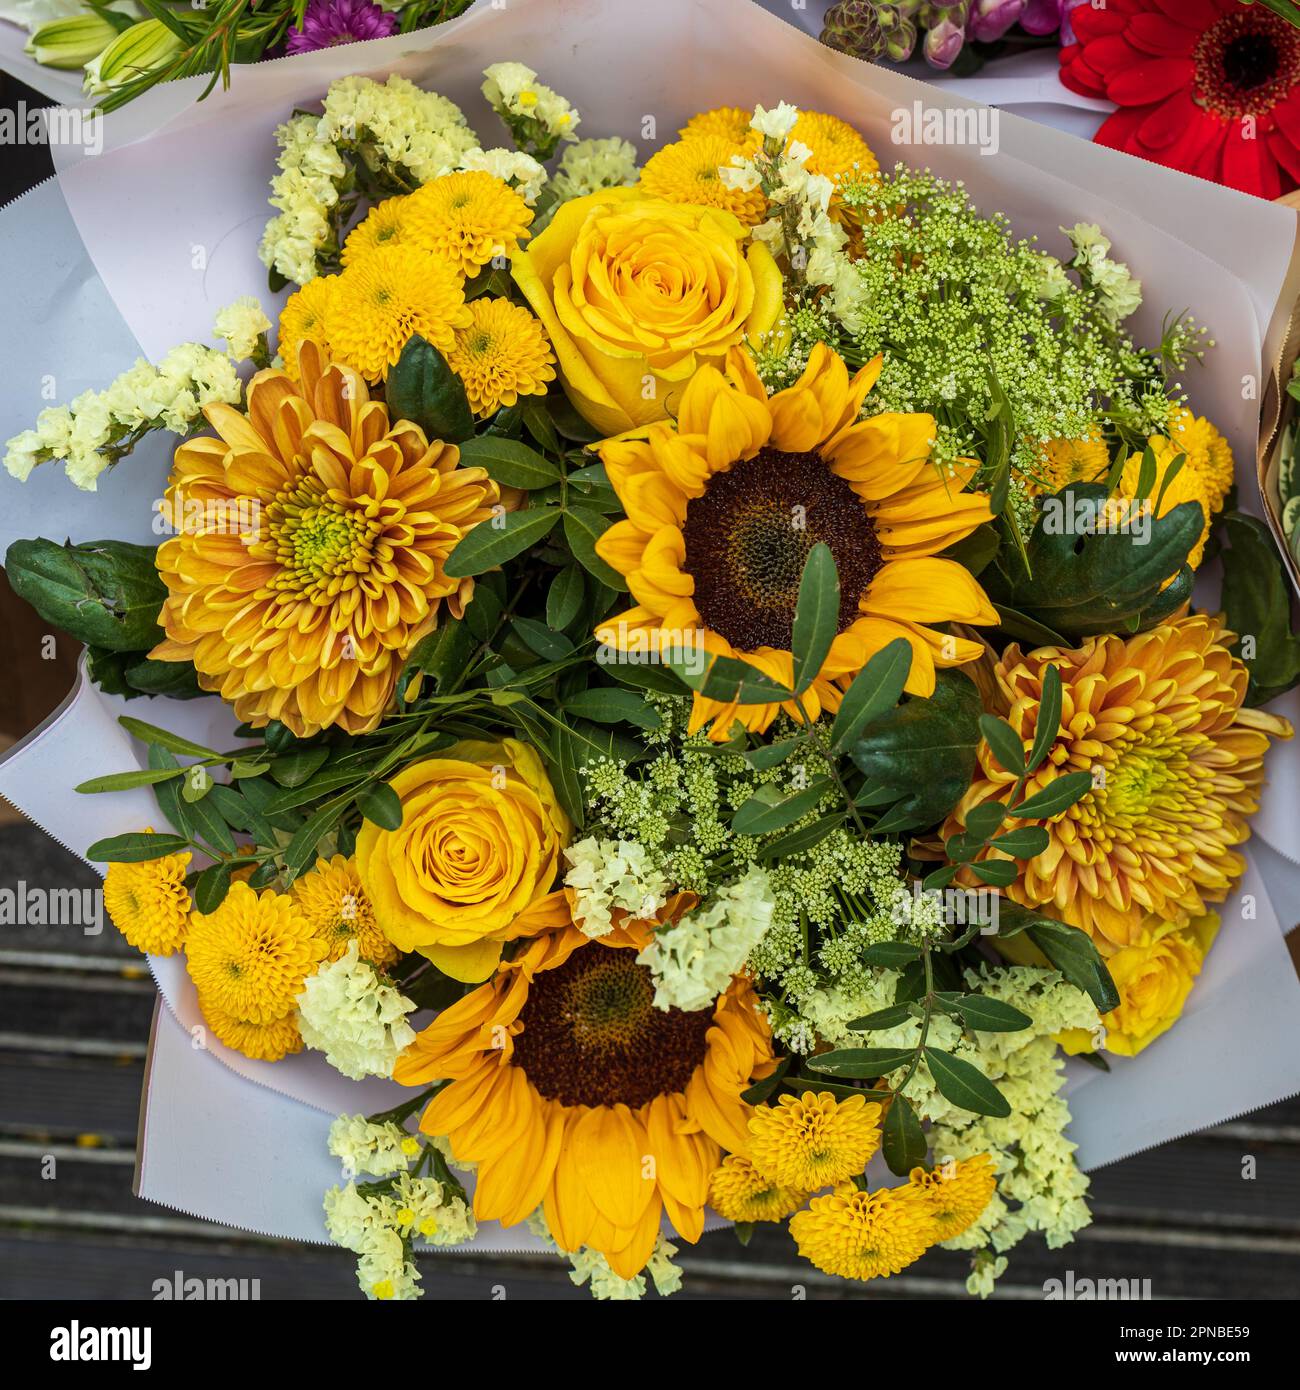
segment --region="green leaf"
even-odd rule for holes
[[[1120,997],[1108,970],[1091,939],[1085,932],[1068,924],[1040,919],[1025,927],[1024,931],[1065,979],[1088,994],[1102,1014],[1119,1006]]]
[[[996,801],[987,801],[977,805],[967,812],[965,822],[965,833],[971,839],[982,844],[990,835],[994,834],[1005,819],[1007,812],[1007,804]]]
[[[891,1172],[898,1176],[907,1176],[911,1170],[924,1162],[928,1147],[924,1129],[911,1103],[905,1095],[895,1094],[889,1105],[882,1127],[881,1144],[882,1154]]]
[[[318,845],[342,815],[343,807],[326,807],[318,810],[296,831],[284,851],[286,876],[289,881],[294,880],[317,856]]]
[[[969,786],[974,769],[979,735],[980,696],[972,680],[956,671],[938,671],[934,694],[928,698],[914,697],[878,716],[851,750],[852,761],[873,782],[906,789],[898,801],[890,830],[935,825],[955,806]]]
[[[1032,773],[1039,767],[1050,751],[1060,727],[1062,707],[1062,687],[1058,667],[1049,664],[1044,671],[1035,732],[1026,768]]]
[[[890,1029],[900,1025],[914,1018],[911,1008],[908,1004],[895,1004],[858,1019],[852,1021],[844,1026],[851,1031],[861,1032]]]
[[[462,466],[483,467],[495,481],[506,486],[531,491],[547,487],[561,481],[562,473],[556,464],[525,444],[505,437],[484,435],[464,442],[460,451]]]
[[[1245,664],[1250,681],[1246,704],[1253,706],[1263,704],[1300,683],[1300,640],[1293,634],[1290,621],[1291,597],[1283,562],[1264,523],[1240,512],[1228,512],[1222,517],[1230,547],[1222,553],[1223,577],[1221,604],[1228,628],[1239,636],[1233,652]]]
[[[563,701],[563,707],[569,714],[603,724],[629,723],[648,732],[661,728],[662,717],[644,698],[631,691],[612,687],[592,687],[577,692]]]
[[[585,583],[581,569],[572,563],[557,573],[548,590],[546,605],[546,623],[556,633],[567,629],[580,612],[585,596]]]
[[[984,860],[970,863],[969,867],[972,872],[985,883],[997,887],[1006,887],[1015,881],[1019,873],[1017,866],[1012,860]]]
[[[840,603],[840,586],[833,556],[829,546],[819,541],[811,547],[802,572],[792,630],[793,682],[796,693],[802,693],[820,672],[838,630]]]
[[[896,706],[901,696],[911,667],[912,649],[906,638],[895,638],[873,655],[854,679],[845,695],[832,725],[829,742],[832,753],[842,751],[854,743],[873,720]]]
[[[309,746],[299,748],[273,759],[269,766],[270,777],[281,786],[287,788],[297,787],[308,781],[325,763],[330,755],[327,747]]]
[[[994,1084],[974,1065],[945,1051],[927,1046],[923,1052],[938,1091],[951,1103],[974,1113],[1001,1118],[1009,1116],[1011,1112],[1010,1106]]]
[[[771,679],[756,667],[740,658],[721,656],[709,660],[708,654],[700,648],[689,653],[675,652],[664,653],[663,661],[689,688],[709,698],[725,703],[736,702],[740,704],[782,703],[794,699],[794,693],[784,685]]]
[[[185,769],[178,768],[154,768],[99,776],[78,784],[74,789],[77,793],[93,794],[131,789],[137,787],[151,785],[178,777]]]
[[[596,553],[595,544],[611,524],[608,518],[592,508],[570,502],[564,509],[564,534],[572,553],[585,569],[610,588],[620,592],[627,590],[627,581]]]
[[[218,862],[208,867],[199,874],[194,886],[193,901],[195,909],[202,914],[210,914],[218,908],[227,895],[230,886],[232,870],[230,865],[224,862]]]
[[[207,844],[226,854],[233,854],[237,849],[230,829],[215,803],[205,798],[187,803],[190,818],[194,824],[200,838]]]
[[[193,826],[180,795],[179,778],[174,778],[154,784],[153,790],[155,800],[169,827],[189,839],[193,833]],[[180,766],[175,757],[169,750],[157,745],[151,745],[148,751],[150,767],[154,769],[180,771]]]
[[[231,786],[217,783],[212,786],[209,796],[224,820],[233,828],[251,834],[260,846],[274,847],[278,841],[273,827],[249,802],[240,791]]]
[[[428,676],[436,692],[442,693],[454,679],[462,676],[474,650],[474,636],[466,618],[460,620],[444,615],[437,628],[420,639],[406,660],[399,681],[399,689],[404,699],[415,676],[421,673]],[[467,615],[478,608],[480,600],[486,597],[489,603],[494,599],[490,591],[478,584],[465,611]]]
[[[1001,614],[1004,608],[1068,639],[1126,630],[1143,631],[1174,613],[1189,597],[1193,577],[1185,561],[1204,528],[1204,514],[1198,502],[1184,502],[1170,509],[1163,517],[1145,516],[1150,525],[1143,544],[1140,533],[1115,528],[1105,531],[1089,528],[1104,508],[1108,493],[1104,483],[1074,483],[1043,499],[1042,510],[1025,547],[1028,569],[1015,552],[1006,552],[981,575],[981,583]]]
[[[385,383],[385,396],[392,421],[408,420],[419,426],[429,440],[440,440],[455,444],[468,440],[474,433],[475,421],[462,381],[452,370],[438,349],[416,333],[407,341],[396,364],[391,368]]]
[[[1027,826],[1011,830],[991,841],[992,847],[1017,859],[1025,860],[1042,853],[1048,846],[1050,837],[1045,829],[1035,826]]]
[[[357,796],[356,803],[364,818],[385,831],[397,831],[402,824],[403,812],[401,801],[396,791],[386,783],[379,783]]]
[[[207,768],[199,763],[185,769],[185,774],[180,781],[180,793],[182,801],[189,804],[202,800],[215,784]]]
[[[574,651],[573,643],[561,633],[555,632],[544,623],[529,618],[515,617],[512,626],[513,630],[530,650],[547,661],[559,661]]]
[[[876,967],[897,970],[921,959],[921,953],[918,948],[908,943],[899,941],[886,941],[870,945],[862,951],[861,958],[865,964]]]
[[[505,563],[540,541],[552,530],[561,514],[554,506],[508,513],[499,513],[490,520],[477,524],[453,549],[445,564],[446,575],[454,578],[474,576]]]
[[[941,992],[936,995],[936,1001],[945,1013],[962,1017],[969,1028],[981,1031],[1019,1031],[1033,1026],[1032,1018],[1001,1000],[977,993]]]
[[[130,733],[144,743],[164,748],[174,753],[200,758],[215,758],[220,756],[213,750],[169,731],[128,716],[119,716],[118,723]]]
[[[783,829],[815,809],[831,785],[828,778],[817,778],[809,786],[793,793],[785,793],[773,784],[765,784],[756,795],[747,799],[736,812],[732,819],[732,829],[736,834],[755,836]]]
[[[131,863],[145,862],[190,849],[187,840],[178,835],[164,834],[130,833],[99,840],[90,845],[85,855],[91,861]]]
[[[982,714],[979,719],[979,728],[984,739],[998,763],[1003,769],[1017,776],[1025,769],[1025,754],[1020,737],[1007,722],[992,715]]]
[[[741,1097],[745,1104],[755,1106],[762,1104],[775,1091],[790,1068],[792,1059],[788,1056],[781,1059],[770,1074],[744,1091]]]
[[[1012,809],[1011,814],[1018,819],[1048,819],[1069,808],[1090,791],[1093,785],[1092,774],[1085,771],[1056,775],[1040,792],[1025,799]]]
[[[747,764],[757,770],[763,771],[780,766],[803,742],[802,737],[796,736],[770,744],[764,744],[744,752],[743,756]]]
[[[761,858],[766,861],[776,863],[789,856],[810,849],[843,824],[846,816],[841,812],[824,815],[815,822],[790,831],[772,840],[765,840],[759,851]]]
[[[807,1058],[806,1065],[811,1070],[829,1075],[854,1079],[873,1079],[909,1064],[915,1054],[912,1048],[851,1048],[830,1051]]]
[[[144,652],[163,638],[156,619],[167,592],[155,569],[155,548],[110,540],[61,545],[44,538],[14,541],[5,556],[6,575],[14,592],[32,606],[45,621],[83,642],[115,652]]]

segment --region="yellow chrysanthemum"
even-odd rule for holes
[[[1183,925],[1226,896],[1245,865],[1233,848],[1249,839],[1249,818],[1258,808],[1263,758],[1271,738],[1292,737],[1287,721],[1243,705],[1248,683],[1247,669],[1226,648],[1233,639],[1216,617],[1196,615],[1172,621],[1127,639],[1112,635],[1090,639],[1077,649],[1042,648],[1026,653],[1010,644],[994,670],[1006,716],[1028,750],[1036,730],[1044,671],[1055,664],[1062,682],[1062,715],[1049,755],[1024,789],[1031,796],[1059,774],[1087,770],[1095,785],[1081,800],[1046,823],[1049,847],[1029,861],[1017,863],[1018,876],[1004,891],[1017,904],[1050,907],[1054,915],[1095,935],[1104,951],[1131,944],[1148,914]],[[1016,777],[1002,769],[985,743],[980,743],[975,781],[944,827],[945,837],[963,829],[970,810],[989,799],[1004,799]]]
[[[408,199],[402,196],[388,198],[373,206],[363,220],[354,227],[345,240],[341,254],[342,266],[347,268],[374,251],[401,244],[411,244],[406,207]]]
[[[950,1240],[967,1230],[981,1215],[996,1189],[996,1178],[989,1154],[981,1154],[928,1172],[920,1166],[912,1170],[908,1181],[928,1199],[935,1228],[934,1243]]]
[[[158,618],[168,638],[151,652],[155,659],[193,661],[202,688],[220,692],[242,719],[260,726],[277,719],[303,738],[335,725],[351,733],[367,732],[379,723],[407,653],[436,623],[443,602],[458,617],[473,593],[472,582],[446,576],[444,561],[468,529],[491,516],[499,493],[482,468],[460,468],[457,448],[428,440],[415,424],[391,421],[355,371],[327,364],[311,339],[300,346],[301,387],[279,371],[260,372],[249,383],[247,416],[226,405],[210,406],[205,414],[220,436],[196,438],[178,448],[167,496],[202,505],[212,523],[185,530],[159,546],[156,567],[169,592]]]
[[[934,1224],[929,1202],[919,1189],[910,1185],[864,1192],[847,1183],[832,1193],[813,1198],[807,1209],[797,1212],[791,1219],[789,1228],[801,1254],[823,1272],[845,1278],[864,1280],[896,1274],[919,1258],[933,1242]]]
[[[1157,435],[1149,443],[1157,464],[1154,484],[1144,501],[1155,517],[1162,517],[1175,507],[1186,502],[1195,502],[1202,511],[1204,523],[1200,536],[1187,557],[1187,562],[1193,570],[1197,569],[1203,557],[1214,510],[1211,493],[1202,475],[1184,459],[1183,466],[1166,482],[1167,475],[1181,451],[1168,439]],[[1136,499],[1140,484],[1143,459],[1143,453],[1133,453],[1126,463],[1118,485],[1117,493],[1119,498]],[[1112,513],[1121,519],[1125,518],[1124,503],[1112,500],[1108,505],[1108,514]]]
[[[412,240],[469,278],[498,255],[511,257],[525,238],[534,215],[522,196],[497,177],[481,170],[449,174],[422,186],[407,198],[402,214]]]
[[[710,1177],[724,1152],[747,1144],[745,1089],[774,1068],[770,1034],[749,982],[737,978],[711,1008],[693,1012],[654,1008],[654,980],[636,956],[650,942],[653,924],[625,921],[596,941],[570,925],[540,933],[499,966],[491,979],[439,1015],[399,1057],[394,1078],[412,1087],[450,1078],[424,1111],[421,1130],[447,1139],[457,1161],[477,1163],[474,1208],[476,1218],[514,1226],[541,1206],[551,1235],[566,1252],[587,1246],[603,1254],[620,1278],[634,1278],[652,1256],[665,1215],[679,1236],[694,1244],[702,1233]]]
[[[747,226],[754,226],[766,216],[768,200],[760,188],[746,190],[728,185],[719,177],[719,169],[730,164],[731,156],[737,152],[735,144],[720,135],[697,135],[662,147],[642,168],[639,187],[649,196],[677,203],[689,203],[725,209]]]
[[[695,137],[714,137],[726,139],[735,147],[748,146],[755,148],[761,143],[762,137],[751,126],[753,114],[752,109],[736,107],[722,107],[695,114],[678,133],[684,139]]]
[[[1105,440],[1098,435],[1084,438],[1056,438],[1040,443],[1033,477],[1026,480],[1027,490],[1032,494],[1052,494],[1070,484],[1105,480],[1110,464]]]
[[[130,945],[147,954],[165,956],[173,954],[183,945],[189,922],[191,899],[184,882],[192,856],[188,851],[138,863],[110,862],[104,881],[104,906],[114,924]]]
[[[410,338],[417,333],[445,354],[453,345],[455,328],[467,326],[471,319],[459,272],[443,258],[410,245],[400,244],[379,248],[359,258],[338,276],[324,325],[333,358],[353,368],[369,381],[384,379]]]
[[[306,340],[317,342],[328,354],[327,321],[337,284],[337,276],[318,276],[290,295],[279,317],[277,350],[283,362],[283,369],[293,382],[300,381],[298,363],[299,347]]]
[[[294,1010],[268,1022],[253,1022],[237,1018],[200,995],[199,1001],[204,1020],[218,1041],[253,1060],[276,1061],[301,1051],[303,1043]]]
[[[777,1106],[758,1106],[750,1120],[748,1155],[759,1172],[782,1187],[811,1193],[862,1173],[880,1143],[880,1104],[855,1096],[838,1101],[831,1093],[806,1091],[799,1095],[781,1095]]]
[[[720,1216],[735,1223],[773,1222],[782,1220],[803,1205],[808,1196],[807,1192],[786,1188],[760,1173],[749,1160],[740,1155],[730,1154],[710,1176],[709,1203]]]
[[[1208,419],[1196,416],[1186,408],[1175,406],[1171,408],[1167,434],[1176,451],[1185,454],[1188,466],[1200,476],[1210,497],[1212,511],[1218,512],[1222,507],[1224,499],[1234,482],[1235,468],[1233,453],[1226,439]]]
[[[626,513],[596,542],[599,555],[627,579],[635,606],[604,621],[596,637],[617,651],[699,652],[736,657],[790,686],[793,614],[805,560],[814,543],[824,542],[832,551],[841,587],[840,628],[822,668],[800,701],[808,717],[838,709],[845,687],[875,653],[897,637],[913,647],[907,691],[927,697],[935,688],[935,668],[977,660],[984,650],[978,643],[935,631],[929,623],[993,624],[998,616],[970,571],[938,554],[991,518],[986,495],[965,491],[978,466],[970,460],[942,470],[929,459],[936,426],[930,415],[885,413],[859,421],[862,404],[882,368],[879,357],[853,376],[827,345],[817,344],[798,383],[769,397],[744,349],[729,353],[726,376],[711,366],[697,371],[683,393],[676,421],[657,422],[596,446]],[[758,733],[770,727],[781,706],[725,704],[696,694],[690,729],[711,725],[710,738],[725,741],[735,721]]]
[[[555,358],[542,325],[529,311],[503,298],[481,298],[470,302],[471,323],[456,330],[454,344],[446,359],[463,384],[474,414],[481,419],[493,414],[503,406],[513,406],[521,396],[545,395],[548,383],[555,379]]]
[[[810,173],[822,175],[834,182],[851,172],[862,178],[869,178],[878,173],[879,163],[870,148],[855,128],[837,117],[824,113],[805,111],[798,116],[789,138],[790,143],[800,143],[813,151],[806,166]]]
[[[259,893],[242,883],[233,883],[221,904],[210,914],[193,913],[186,948],[188,970],[201,998],[210,1002],[216,1011],[246,1023],[266,1025],[294,1010],[305,980],[325,957],[325,946],[290,896],[269,889]]]
[[[376,922],[373,905],[363,886],[354,860],[337,854],[329,860],[318,859],[314,869],[296,879],[290,889],[290,896],[325,944],[327,961],[337,960],[346,953],[351,942],[356,939],[360,958],[380,967],[393,964],[401,953],[381,932]]]

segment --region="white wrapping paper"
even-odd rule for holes
[[[861,129],[888,167],[897,157],[964,180],[983,209],[999,208],[1051,250],[1064,250],[1060,226],[1097,221],[1146,285],[1139,333],[1153,339],[1165,310],[1190,309],[1213,328],[1219,347],[1187,383],[1197,410],[1216,419],[1238,452],[1241,493],[1249,506],[1258,404],[1242,383],[1259,375],[1294,257],[1295,214],[1003,114],[995,157],[964,146],[893,147],[893,113],[920,101],[931,107],[969,106],[962,97],[828,51],[744,0],[513,0],[500,10],[482,0],[462,19],[433,30],[241,69],[235,90],[194,103],[201,81],[168,84],[107,119],[102,157],[59,149],[60,176],[0,214],[3,264],[24,268],[0,292],[30,330],[0,343],[0,431],[22,429],[39,410],[41,377],[56,370],[61,400],[127,366],[137,350],[154,357],[185,338],[208,339],[214,311],[242,293],[269,299],[256,250],[274,158],[273,127],[345,73],[402,73],[459,101],[486,145],[506,138],[477,91],[487,63],[521,57],[581,109],[584,135],[624,134],[649,153],[698,108],[783,100],[840,114]],[[1279,852],[1253,866],[1243,887],[1250,909],[1234,898],[1184,1021],[1109,1078],[1082,1068],[1073,1079],[1074,1137],[1086,1166],[1098,1166],[1300,1090],[1300,990],[1278,928],[1295,921],[1300,892],[1300,820],[1270,807],[1267,836]],[[266,1065],[191,1038],[201,1020],[182,963],[152,962],[168,1011],[157,1027],[139,1175],[141,1195],[253,1230],[320,1239],[317,1197],[230,1175],[240,1164],[254,1172],[288,1152],[305,1186],[331,1114],[383,1108],[399,1090],[388,1083],[349,1084],[312,1055]],[[77,853],[94,839],[158,821],[150,792],[79,798],[70,788],[85,778],[142,764],[142,752],[112,721],[120,705],[83,682],[65,708],[0,761],[0,792]],[[80,495],[49,465],[23,486],[1,478],[0,542],[31,535],[149,539],[153,500],[162,493],[167,454],[159,446],[102,477],[98,495]],[[220,747],[235,722],[217,702],[133,701],[131,713]],[[1268,767],[1288,789],[1300,778],[1300,748],[1281,746]],[[641,138],[647,116],[654,119],[655,139]]]

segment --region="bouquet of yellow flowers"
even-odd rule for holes
[[[579,110],[520,61],[494,62],[481,89],[512,143],[486,149],[459,104],[403,75],[344,75],[282,114],[260,257],[270,288],[221,309],[210,346],[190,342],[40,415],[7,443],[7,470],[110,491],[156,431],[181,436],[152,514],[160,544],[20,538],[7,551],[9,582],[45,618],[88,643],[88,677],[108,696],[196,700],[211,732],[120,714],[139,765],[94,773],[76,791],[116,810],[85,855],[106,865],[105,905],[205,1045],[258,1079],[309,1055],[392,1103],[336,1118],[327,1141],[345,1180],[325,1194],[325,1229],[357,1256],[361,1291],[380,1300],[418,1295],[417,1249],[472,1241],[480,1224],[528,1228],[602,1298],[676,1288],[675,1252],[714,1222],[783,1222],[812,1265],[848,1280],[890,1278],[937,1245],[970,1252],[970,1290],[988,1294],[1011,1246],[1032,1231],[1059,1245],[1088,1222],[1087,1182],[1069,1138],[1064,1054],[1131,1059],[1172,1032],[1219,936],[1252,930],[1234,903],[1269,748],[1293,730],[1264,706],[1300,681],[1300,644],[1276,611],[1285,573],[1264,527],[1241,509],[1231,446],[1180,383],[1215,348],[1192,317],[1167,318],[1155,341],[1137,331],[1143,286],[1102,225],[1082,221],[1040,242],[945,173],[885,159],[852,122],[769,91],[757,106],[705,105],[647,157],[620,135],[577,135]],[[1196,604],[1192,583],[1210,556],[1222,561],[1222,595]]]

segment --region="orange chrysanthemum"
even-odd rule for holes
[[[880,372],[880,357],[852,376],[833,351],[818,343],[799,382],[769,397],[746,352],[737,348],[727,358],[727,375],[705,366],[687,384],[676,421],[659,422],[596,446],[627,515],[597,541],[598,554],[627,579],[635,606],[604,621],[596,637],[617,650],[661,653],[675,649],[735,656],[790,687],[793,614],[804,563],[814,543],[825,542],[833,554],[841,586],[840,628],[825,662],[801,701],[810,717],[838,709],[845,687],[875,653],[897,637],[913,647],[908,692],[928,696],[935,688],[935,668],[977,660],[981,645],[928,627],[932,623],[992,624],[998,617],[983,590],[966,568],[938,554],[991,517],[987,495],[964,491],[977,470],[972,460],[942,470],[929,459],[936,424],[930,415],[885,413],[860,421],[862,404]],[[734,722],[760,733],[770,726],[782,706],[725,704],[696,694],[690,730],[711,724],[710,738],[725,741]]]
[[[1081,800],[1046,823],[1049,847],[1030,861],[1017,863],[1018,876],[1005,891],[1016,903],[1042,907],[1095,936],[1103,949],[1130,945],[1147,914],[1184,925],[1210,902],[1221,902],[1245,864],[1233,848],[1249,838],[1248,818],[1256,809],[1268,739],[1292,737],[1287,721],[1243,705],[1248,680],[1245,666],[1226,650],[1232,638],[1217,618],[1200,615],[1179,619],[1128,639],[1110,635],[1091,639],[1075,650],[1046,647],[1025,654],[1013,643],[994,669],[1007,718],[1028,750],[1035,734],[1045,669],[1057,665],[1063,686],[1061,724],[1048,757],[1024,789],[1032,795],[1058,774],[1088,770],[1095,785]],[[1004,799],[1016,777],[1000,767],[986,744],[980,743],[975,781],[944,827],[945,837],[963,828],[970,810],[989,799]]]
[[[626,923],[594,942],[571,925],[539,934],[480,987],[437,1017],[399,1059],[394,1077],[408,1086],[452,1078],[425,1110],[421,1130],[448,1138],[456,1160],[476,1163],[475,1217],[514,1225],[542,1206],[549,1232],[564,1251],[589,1247],[603,1254],[620,1278],[635,1277],[651,1257],[665,1213],[680,1236],[694,1243],[701,1235],[710,1179],[725,1149],[744,1150],[750,1109],[741,1096],[754,1079],[770,1073],[774,1064],[769,1031],[748,982],[738,978],[711,1008],[697,1012],[656,1009],[651,972],[635,960],[650,938],[646,923]]]
[[[310,339],[300,346],[301,388],[280,371],[258,372],[248,387],[248,415],[224,405],[209,406],[205,414],[220,436],[194,439],[178,448],[167,495],[173,515],[185,515],[188,528],[159,546],[156,565],[169,593],[158,618],[168,637],[151,653],[156,659],[193,661],[202,688],[219,692],[245,721],[260,726],[277,719],[303,738],[335,724],[354,734],[375,728],[393,693],[400,666],[416,642],[435,627],[442,602],[457,616],[472,593],[472,582],[446,576],[445,559],[469,528],[490,517],[499,493],[482,468],[460,468],[457,448],[428,440],[411,422],[391,423],[385,405],[373,401],[357,372],[327,362]],[[195,503],[202,503],[203,523],[188,526]]]

